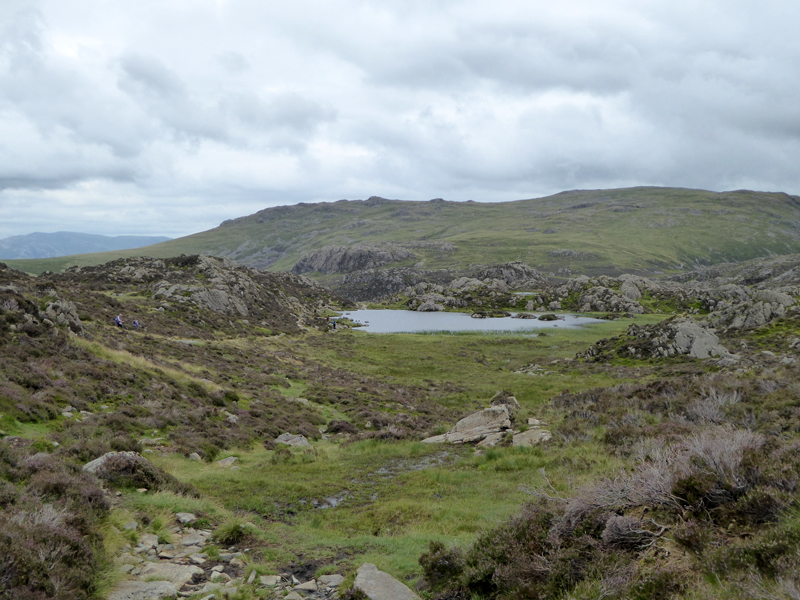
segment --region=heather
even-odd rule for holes
[[[554,330],[546,335],[496,334],[368,335],[350,328],[327,329],[325,316],[348,303],[297,278],[272,279],[205,259],[185,257],[173,261],[121,263],[37,279],[0,268],[0,589],[8,598],[103,598],[122,576],[119,561],[149,533],[164,547],[184,535],[176,514],[193,512],[198,530],[209,531],[206,572],[223,555],[241,551],[243,566],[231,576],[344,573],[349,579],[363,562],[373,562],[430,598],[708,598],[791,597],[797,587],[800,396],[796,358],[800,321],[792,310],[759,327],[720,331],[720,343],[736,352],[736,362],[630,351],[644,346],[635,336],[668,317],[659,313],[622,317],[579,331]],[[423,444],[421,439],[447,431],[460,418],[486,407],[499,390],[519,400],[512,427],[520,432],[540,420],[553,437],[533,447],[512,446],[509,439],[492,448]],[[292,448],[275,442],[284,432],[304,436],[310,445]],[[106,467],[89,475],[83,466],[112,452]],[[239,598],[270,597],[266,589],[242,586]],[[113,318],[123,312],[127,327],[114,327]],[[141,331],[127,325],[133,317],[146,324]],[[230,289],[244,290],[235,303]]]

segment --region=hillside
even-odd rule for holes
[[[518,260],[547,272],[598,274],[645,273],[686,270],[705,265],[800,252],[800,199],[786,194],[744,191],[716,193],[698,190],[663,188],[635,188],[614,190],[571,191],[544,198],[496,203],[385,200],[381,198],[275,207],[223,223],[215,229],[138,250],[76,256],[44,261],[9,262],[11,266],[33,273],[63,270],[66,266],[99,264],[111,259],[142,254],[163,258],[184,254],[204,253],[230,258],[246,265],[273,270],[291,270],[306,256],[303,269],[323,281],[331,281],[348,270],[389,266],[434,269],[465,269],[468,265],[498,263]]]
[[[54,233],[34,233],[26,235],[8,237],[0,240],[0,260],[49,258],[80,254],[102,252],[138,248],[167,241],[171,238],[160,236],[109,236],[70,232],[58,232]]]
[[[336,330],[325,319],[349,305],[303,275],[262,272],[214,257],[132,258],[35,277],[0,266],[0,597],[67,600],[228,596],[237,600],[295,597],[353,598],[365,564],[374,564],[429,599],[596,598],[721,599],[792,598],[800,570],[800,408],[800,257],[796,255],[728,265],[686,281],[656,281],[633,275],[576,277],[552,283],[521,264],[494,265],[447,288],[419,284],[408,306],[439,299],[461,307],[576,309],[609,319],[583,330],[550,329],[545,335],[485,333],[426,335],[364,333],[340,319]],[[508,293],[508,280],[532,286],[524,297]]]

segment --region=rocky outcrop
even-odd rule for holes
[[[472,277],[478,280],[484,281],[488,279],[502,281],[508,286],[512,288],[532,288],[539,287],[547,283],[547,278],[539,271],[520,261],[512,261],[507,263],[487,266],[478,268]]]
[[[498,392],[493,399],[490,407],[467,416],[458,421],[456,425],[446,433],[424,439],[422,443],[475,444],[479,447],[490,447],[498,445],[505,439],[511,440],[514,445],[529,445],[550,439],[550,433],[536,426],[537,434],[529,434],[525,432],[514,431],[512,424],[516,413],[519,409],[519,404],[516,398],[506,392]]]
[[[132,488],[156,491],[171,491],[179,493],[190,493],[196,496],[197,492],[189,485],[181,483],[177,479],[136,452],[129,451],[109,452],[85,464],[82,470],[104,481],[108,486],[118,488]]]
[[[665,358],[684,355],[694,358],[703,359],[713,357],[736,358],[720,342],[716,334],[690,317],[676,317],[657,324],[641,326],[631,325],[625,335],[599,342],[578,357],[598,361],[617,356],[641,359],[648,358]]]
[[[425,270],[412,267],[362,270],[347,274],[343,277],[342,281],[334,286],[337,292],[348,298],[359,301],[383,299],[398,294],[415,297],[429,292],[443,294],[451,299],[441,303],[446,307],[463,307],[469,303],[468,296],[479,297],[487,297],[493,294],[507,295],[507,299],[511,299],[510,289],[540,287],[546,283],[546,278],[538,271],[519,261],[513,261],[505,264],[476,266],[463,273],[453,270]],[[424,303],[427,299],[418,300],[416,305]],[[405,248],[411,244],[402,244]]]
[[[538,271],[520,262],[512,262],[504,264],[480,267],[469,276],[460,276],[445,284],[421,282],[402,291],[408,298],[406,305],[409,309],[420,311],[443,310],[449,308],[456,309],[470,307],[480,311],[490,309],[501,310],[516,306],[518,298],[510,292],[512,288],[538,286],[547,280]]]
[[[79,334],[83,332],[83,325],[77,311],[77,308],[73,302],[66,300],[57,300],[48,303],[44,312],[44,317],[57,325],[67,327],[72,331]]]
[[[738,303],[720,302],[718,309],[708,315],[706,321],[710,326],[726,330],[760,327],[774,319],[787,316],[787,310],[795,304],[794,298],[787,294],[770,290],[762,290],[754,293],[750,299]]]
[[[229,318],[252,321],[280,331],[297,331],[305,324],[313,321],[314,311],[330,304],[340,304],[341,300],[307,276],[288,273],[267,273],[242,266],[229,260],[206,256],[181,256],[164,260],[144,257],[122,259],[94,267],[73,267],[60,274],[45,274],[39,278],[55,285],[74,287],[78,284],[96,291],[111,290],[141,295],[155,301],[160,310],[176,309],[194,321],[207,318],[200,316],[203,310]],[[60,315],[73,329],[78,326],[77,313],[68,305],[54,303],[53,312],[57,319]]]
[[[62,297],[60,291],[50,286],[44,289],[36,285],[31,278],[0,263],[0,313],[9,313],[16,316],[10,320],[10,330],[27,330],[31,332],[40,328],[52,328],[56,327],[69,328],[73,333],[81,334],[85,331],[75,303]],[[40,301],[46,306],[42,311],[39,305],[25,297],[25,293],[31,294],[36,295],[44,295],[49,299]]]
[[[109,473],[119,470],[135,468],[131,465],[149,465],[149,461],[137,452],[129,451],[122,451],[120,452],[109,452],[87,463],[83,467],[84,471],[100,478],[106,478]]]
[[[416,258],[416,254],[400,245],[390,244],[357,244],[350,246],[328,246],[304,256],[292,267],[292,272],[298,274],[316,272],[327,274],[336,273],[350,273],[356,271],[368,269],[374,269],[390,263]]]
[[[629,276],[619,279],[603,278],[591,279],[586,276],[578,276],[556,287],[549,287],[530,298],[528,310],[573,310],[579,312],[612,312],[636,314],[643,314],[646,310],[639,301],[642,297],[644,289],[650,288],[652,284],[646,279]]]
[[[344,275],[340,283],[335,286],[337,293],[352,300],[359,301],[379,300],[396,295],[423,282],[434,285],[445,285],[454,279],[453,272],[446,270],[424,270],[411,267],[396,268],[370,269]]]

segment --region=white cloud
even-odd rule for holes
[[[5,0],[0,6],[0,236],[67,229],[108,234],[141,233],[188,234],[275,204],[380,195],[412,199],[505,200],[553,193],[566,189],[646,184],[721,189],[747,187],[800,193],[800,176],[795,165],[800,136],[800,80],[793,76],[800,57],[795,3],[775,0],[757,5],[743,1],[628,0],[555,2],[506,0],[491,4],[474,0],[423,0],[266,3],[258,0]]]

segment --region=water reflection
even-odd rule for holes
[[[536,319],[524,319],[509,317],[477,319],[466,313],[438,312],[419,312],[403,310],[371,310],[365,309],[342,313],[345,317],[364,325],[357,329],[375,333],[414,333],[434,331],[451,331],[455,332],[468,331],[533,331],[557,328],[576,328],[586,324],[603,322],[601,320],[573,315],[562,315],[558,321],[540,321]]]

